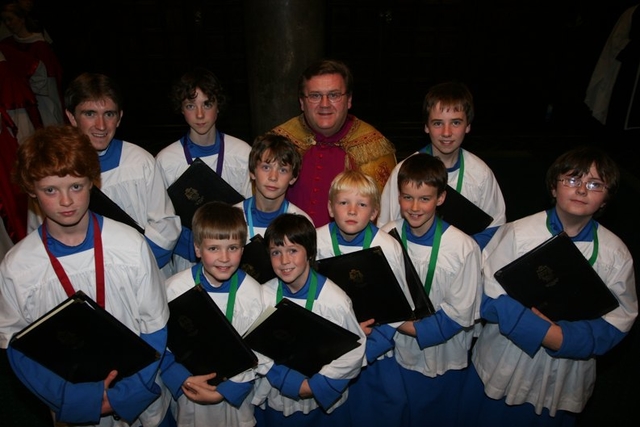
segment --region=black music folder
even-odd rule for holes
[[[553,321],[564,320],[570,321],[595,319],[616,308],[619,304],[616,298],[565,232],[561,232],[502,268],[495,272],[494,277],[503,287],[509,295],[527,307],[535,307]]]
[[[450,186],[446,186],[446,195],[444,203],[437,207],[437,214],[444,220],[469,235],[478,233],[486,229],[492,222],[493,218]]]
[[[240,268],[252,277],[259,283],[264,283],[270,280],[276,276],[271,263],[267,245],[261,234],[256,234],[244,247],[243,253],[240,264]]]
[[[316,261],[319,273],[329,278],[344,290],[352,300],[354,311],[359,322],[374,318],[377,324],[383,324],[411,319],[413,311],[384,254],[379,246]]]
[[[134,374],[161,357],[157,351],[127,327],[82,292],[79,291],[12,337],[10,345],[61,377],[72,383],[93,382],[104,380],[111,370],[118,369],[118,375],[113,384],[120,379]]]
[[[191,230],[192,218],[197,208],[207,202],[214,201],[218,201],[234,205],[244,200],[244,197],[223,179],[204,162],[200,158],[196,158],[189,167],[167,190],[176,212],[180,217],[182,225]]]
[[[269,307],[244,336],[245,341],[255,350],[271,358],[278,364],[284,365],[310,377],[317,373],[325,365],[359,346],[359,336],[289,300],[284,298],[274,307]]]
[[[199,284],[169,302],[170,316],[168,324],[168,339],[167,346],[174,355],[177,361],[182,364],[194,375],[201,375],[216,372],[217,376],[208,382],[215,385],[257,365],[257,357],[204,289]]]
[[[424,286],[410,257],[407,250],[402,243],[402,239],[395,227],[388,233],[397,240],[402,248],[405,265],[405,276],[414,305],[413,318],[417,320],[435,314],[435,309],[426,292]]]
[[[144,234],[144,228],[142,227],[118,205],[98,188],[96,185],[93,185],[91,190],[90,197],[89,209],[95,213],[130,226],[138,231],[139,233]]]

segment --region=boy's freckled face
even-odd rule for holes
[[[277,246],[271,241],[269,245],[269,251],[272,267],[277,276],[293,290],[298,290],[303,287],[306,282],[310,269],[309,261],[306,249],[302,245],[293,243],[285,236],[283,246]]]
[[[557,180],[555,189],[552,190],[552,194],[556,199],[556,205],[559,215],[569,215],[575,217],[591,217],[601,208],[605,206],[608,196],[608,190],[606,189],[602,192],[588,191],[585,186],[587,181],[594,181],[603,182],[596,169],[595,165],[592,165],[589,172],[579,177],[582,183],[579,187],[572,188],[566,186],[561,182]],[[558,179],[570,177],[566,174],[559,177]]]
[[[182,105],[182,112],[186,121],[190,127],[192,131],[200,135],[206,135],[213,129],[216,123],[218,114],[218,108],[217,101],[210,101],[207,95],[206,95],[198,88],[196,88],[196,98],[183,100]]]
[[[75,109],[74,113],[66,112],[71,124],[76,127],[84,134],[88,136],[94,148],[98,151],[102,151],[106,149],[114,137],[121,120],[123,113],[111,98],[107,98],[95,101],[88,101],[80,103]]]
[[[333,200],[329,200],[328,207],[330,216],[334,218],[336,224],[340,232],[345,239],[350,240],[358,233],[365,229],[368,224],[377,216],[378,210],[374,208],[370,197],[361,195],[358,191],[353,190],[338,191]]]
[[[241,260],[243,251],[244,243],[237,239],[214,239],[204,238],[200,245],[194,244],[196,255],[200,258],[203,265],[206,278],[212,285],[217,286],[221,285],[224,281],[229,280],[239,267]]]
[[[90,191],[92,184],[88,177],[77,177],[68,175],[63,177],[53,176],[46,177],[34,183],[34,194],[31,195],[36,198],[44,216],[54,223],[49,226],[71,227],[77,225],[84,217],[88,211],[90,196]]]
[[[442,109],[439,103],[429,111],[428,121],[425,126],[425,131],[429,136],[432,144],[434,156],[453,154],[459,149],[466,135],[470,130],[470,125],[467,121],[466,115],[464,111],[456,111],[452,108]]]
[[[280,198],[284,196],[289,186],[293,184],[296,180],[293,176],[293,172],[290,165],[281,165],[278,161],[274,160],[270,162],[265,161],[271,156],[268,152],[264,152],[260,161],[257,164],[254,172],[250,172],[251,179],[255,180],[256,190],[258,194],[266,199],[273,200]]]
[[[424,184],[418,187],[415,182],[408,182],[402,186],[399,197],[400,210],[403,218],[409,225],[414,235],[421,236],[425,234],[431,226],[435,217],[436,208],[444,202],[446,193],[438,194],[436,187]]]

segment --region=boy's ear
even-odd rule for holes
[[[331,218],[334,218],[334,215],[331,203],[331,200],[329,200],[327,205],[329,214]]]
[[[426,123],[424,126],[424,130],[426,134],[427,134],[431,133],[429,131],[428,125]]]
[[[257,180],[256,179],[255,174],[253,172],[249,172],[250,179],[253,181]]]
[[[201,253],[200,248],[194,241],[194,247],[195,253],[198,258],[201,258]]]
[[[436,202],[436,206],[441,206],[444,202],[446,198],[446,194],[447,194],[446,190],[443,190],[441,194],[438,197]]]
[[[376,222],[373,220],[375,220],[379,212],[379,209],[373,209],[371,214],[370,219],[371,222]]]
[[[289,186],[293,185],[296,181],[297,181],[298,177],[293,177],[289,182]]]
[[[66,109],[65,108],[65,113],[68,119],[72,126],[77,127],[77,123],[73,113]]]

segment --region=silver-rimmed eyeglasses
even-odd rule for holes
[[[581,187],[584,182],[585,187],[588,191],[597,192],[602,192],[608,188],[603,182],[598,181],[583,181],[577,177],[566,177],[557,180],[567,187],[574,188]]]
[[[330,92],[325,94],[317,92],[312,92],[305,96],[309,102],[315,104],[320,103],[325,95],[329,101],[333,104],[340,102],[342,98],[346,93],[334,92]]]

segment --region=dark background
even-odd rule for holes
[[[546,169],[558,154],[581,143],[600,146],[619,162],[623,171],[623,186],[601,221],[623,239],[635,257],[637,278],[640,246],[636,211],[640,194],[638,131],[623,130],[614,114],[606,127],[593,119],[583,100],[592,73],[603,46],[619,16],[637,2],[618,0],[605,1],[453,0],[325,0],[326,56],[342,59],[351,67],[355,78],[352,112],[380,129],[396,145],[399,160],[427,143],[421,120],[421,104],[428,87],[443,80],[457,79],[467,84],[475,96],[476,118],[463,146],[481,156],[493,169],[504,193],[509,221],[549,207],[543,181]],[[53,46],[63,65],[65,84],[83,71],[101,72],[116,78],[125,93],[124,117],[117,136],[147,148],[153,155],[187,131],[182,117],[171,112],[167,95],[171,82],[183,72],[199,65],[209,68],[221,79],[230,98],[229,109],[218,118],[219,129],[250,142],[262,130],[252,127],[245,40],[244,3],[239,0],[116,0],[101,2],[71,0],[57,2],[36,0],[37,12],[54,41]],[[598,361],[598,377],[593,397],[580,418],[579,426],[638,426],[640,370],[640,334],[636,325],[622,343]],[[0,404],[2,425],[32,426],[42,421],[43,409],[12,381]],[[297,104],[296,98],[280,100],[281,105]],[[12,378],[4,364],[2,377]],[[265,40],[270,49],[278,40]]]
[[[563,0],[522,1],[494,0],[326,0],[325,55],[345,60],[352,69],[355,79],[353,113],[366,119],[391,137],[401,151],[416,144],[421,136],[421,102],[428,87],[443,80],[457,79],[467,83],[475,97],[477,113],[472,134],[505,135],[530,135],[548,131],[582,133],[589,124],[589,111],[583,103],[584,93],[597,59],[609,33],[621,13],[634,2],[622,0],[588,2]],[[251,130],[245,33],[243,2],[239,0],[116,0],[100,3],[72,0],[53,2],[39,0],[36,4],[65,70],[64,79],[66,83],[83,71],[102,72],[116,78],[125,92],[125,116],[121,127],[123,136],[157,150],[170,142],[185,129],[182,118],[171,112],[166,95],[172,80],[197,65],[203,65],[218,74],[231,98],[230,108],[220,119],[220,128],[250,142],[255,136]],[[272,49],[273,40],[265,40],[265,45]],[[297,103],[292,97],[281,102]]]

